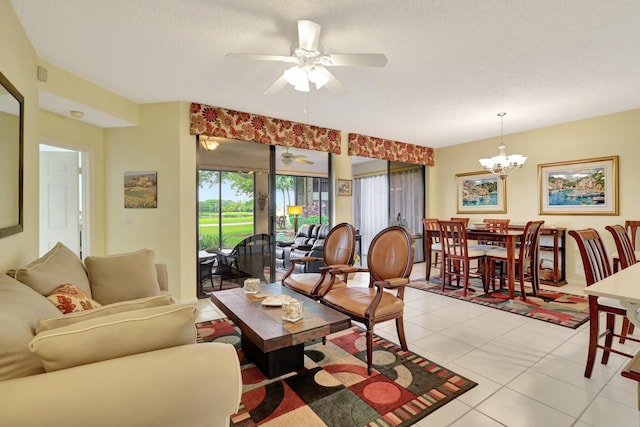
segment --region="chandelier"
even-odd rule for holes
[[[501,129],[499,151],[499,155],[489,158],[480,159],[479,161],[484,169],[499,177],[504,180],[513,171],[522,167],[526,161],[527,157],[517,154],[508,156],[505,154],[506,148],[503,141],[503,120],[506,112],[496,114],[501,118]]]
[[[203,148],[208,151],[212,151],[219,147],[219,142],[212,137],[210,137],[206,135],[199,135],[199,141]]]

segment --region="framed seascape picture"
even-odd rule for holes
[[[506,181],[488,172],[469,172],[471,173],[456,174],[457,204],[457,213],[506,213]]]
[[[539,195],[539,214],[566,215],[618,215],[618,156],[597,158],[544,164],[538,164],[538,172],[540,188]]]
[[[351,196],[352,194],[352,180],[338,179],[337,182],[337,195],[340,196]]]
[[[157,172],[124,172],[124,208],[157,208]]]

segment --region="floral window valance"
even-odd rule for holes
[[[262,144],[286,146],[340,154],[341,150],[341,142],[340,131],[279,119],[254,114],[235,111],[196,103],[191,103],[191,125],[190,134],[194,134],[257,142]]]
[[[348,136],[348,154],[351,156],[358,156],[410,163],[431,166],[435,165],[433,148],[421,146],[357,134],[351,133]]]

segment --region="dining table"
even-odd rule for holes
[[[640,303],[640,263],[636,263],[605,278],[585,288],[584,292],[588,295],[611,298],[620,301],[621,305],[627,310],[627,317],[635,326],[640,328],[640,319],[639,315]]]
[[[470,228],[466,229],[466,240],[480,240],[494,242],[503,245],[507,252],[507,282],[510,299],[515,299],[515,263],[517,246],[524,236],[524,230],[490,231],[492,230],[477,228]],[[433,238],[439,236],[439,230],[425,230],[425,259],[427,263],[431,263],[431,247]]]

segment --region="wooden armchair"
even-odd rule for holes
[[[351,224],[345,223],[341,223],[332,228],[326,236],[323,242],[322,257],[305,256],[297,259],[292,257],[290,268],[281,281],[283,285],[312,298],[316,299],[324,286],[328,286],[330,279],[328,272],[331,268],[336,269],[352,266],[354,259],[356,229]],[[325,265],[320,268],[320,273],[301,273],[295,274],[296,264],[303,263],[313,263],[321,262]],[[345,276],[342,281],[337,277],[333,286],[335,289],[347,286]]]
[[[347,315],[366,326],[367,358],[367,364],[368,374],[372,373],[373,332],[375,324],[386,321],[395,319],[400,346],[403,350],[408,351],[403,325],[404,291],[405,285],[409,283],[413,263],[414,251],[412,234],[405,228],[398,226],[392,226],[383,230],[374,237],[368,251],[368,269],[353,267],[336,268],[330,270],[331,278],[329,285],[319,294],[321,302]],[[332,289],[338,274],[347,274],[352,272],[370,272],[370,281],[368,287],[345,287],[338,289]]]

